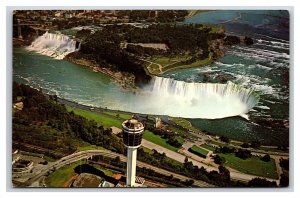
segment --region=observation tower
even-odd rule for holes
[[[123,139],[124,143],[127,148],[127,162],[126,181],[126,185],[130,187],[134,187],[135,185],[136,169],[137,153],[137,149],[140,147],[143,135],[144,129],[144,128],[143,124],[136,119],[134,115],[133,115],[131,119],[129,120],[124,121],[122,124]]]

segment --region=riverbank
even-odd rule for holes
[[[108,76],[117,82],[123,88],[127,90],[130,90],[134,92],[138,90],[138,88],[135,84],[135,77],[133,74],[126,72],[117,71],[113,71],[106,67],[102,67],[95,62],[87,59],[83,57],[77,56],[78,53],[76,52],[69,54],[63,59],[75,64],[87,67],[94,71],[95,72],[99,72],[104,74]]]
[[[228,146],[232,147],[243,148],[240,146],[244,143],[248,143],[234,139],[231,139],[230,143],[226,143],[219,141],[220,136],[211,134],[206,135],[203,131],[202,133],[200,128],[195,128],[190,121],[183,118],[178,118],[170,117],[168,118],[172,121],[176,120],[176,124],[172,127],[177,126],[186,128],[189,131],[195,131],[192,133],[198,137],[198,135],[202,139],[212,140],[212,144],[215,146]],[[92,106],[85,105],[77,103],[77,102],[61,98],[58,98],[58,102],[67,106],[84,110],[96,113],[100,113],[101,114],[105,113],[105,116],[110,116],[109,114],[130,115],[134,114],[134,112],[123,111],[119,110],[113,110],[111,109]],[[258,153],[264,154],[268,153],[274,155],[287,156],[288,154],[288,148],[287,147],[287,151],[283,152],[282,150],[277,149],[277,146],[260,145],[260,148],[256,149],[251,148],[251,151]],[[158,116],[156,115],[152,115],[153,117]],[[208,138],[204,138],[204,136],[206,137]]]

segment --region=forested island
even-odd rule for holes
[[[238,44],[242,41],[249,45],[254,42],[248,37],[241,38],[239,37],[226,35],[222,27],[214,28],[198,24],[183,25],[169,24],[153,24],[143,28],[122,24],[124,25],[112,25],[106,26],[94,33],[87,29],[83,29],[77,32],[75,37],[81,40],[81,47],[79,51],[69,54],[65,59],[69,60],[76,63],[84,63],[84,65],[91,65],[94,67],[106,68],[113,72],[120,71],[126,73],[133,74],[129,81],[125,82],[134,85],[139,85],[147,83],[151,79],[151,75],[159,75],[172,69],[176,69],[206,65],[211,63],[224,55],[224,46]],[[164,63],[169,61],[171,63]]]

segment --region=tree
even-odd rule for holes
[[[219,168],[220,179],[224,181],[230,181],[230,172],[227,168],[223,166],[219,166],[218,170]]]
[[[114,160],[115,163],[120,163],[121,161],[119,156],[116,156]]]
[[[279,186],[282,187],[288,187],[289,185],[289,175],[284,173],[283,172],[280,176],[280,182]]]
[[[223,136],[222,135],[219,139],[224,142],[226,143],[230,143],[230,139],[227,137]]]
[[[256,141],[252,141],[250,144],[250,147],[255,148],[259,148],[261,146],[260,142]]]
[[[271,159],[269,154],[264,155],[261,159],[262,161],[269,162]]]
[[[249,144],[248,143],[244,143],[240,145],[242,146],[241,147],[245,148],[249,148]]]
[[[255,178],[253,179],[248,182],[248,186],[251,187],[277,187],[277,186],[276,182],[272,182],[265,179],[257,178]]]
[[[238,150],[235,154],[235,156],[241,158],[242,159],[246,159],[251,157],[252,155],[250,151],[249,150],[239,149]]]
[[[195,181],[191,179],[187,180],[189,179],[185,180],[184,184],[188,186],[192,186],[194,182]]]
[[[225,160],[225,159],[219,156],[220,155],[215,155],[213,158],[215,163],[218,164],[223,164]]]
[[[280,161],[280,166],[286,170],[288,171],[289,169],[289,159],[285,159],[281,158]]]
[[[184,162],[185,163],[189,162],[188,161],[188,157],[186,155]]]

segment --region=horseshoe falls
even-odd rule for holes
[[[186,82],[175,80],[170,78],[154,77],[153,84],[150,97],[147,101],[154,107],[151,113],[156,114],[162,114],[163,111],[167,115],[191,118],[198,118],[215,119],[236,116],[245,114],[257,104],[259,100],[258,95],[253,90],[247,89],[233,83],[229,82],[227,84]]]
[[[75,40],[72,39],[68,36],[62,34],[54,33],[50,33],[46,32],[41,36],[34,40],[31,45],[27,47],[28,50],[37,52],[37,53],[52,57],[56,59],[62,59],[68,54],[72,52],[78,51],[80,48],[80,43]]]

